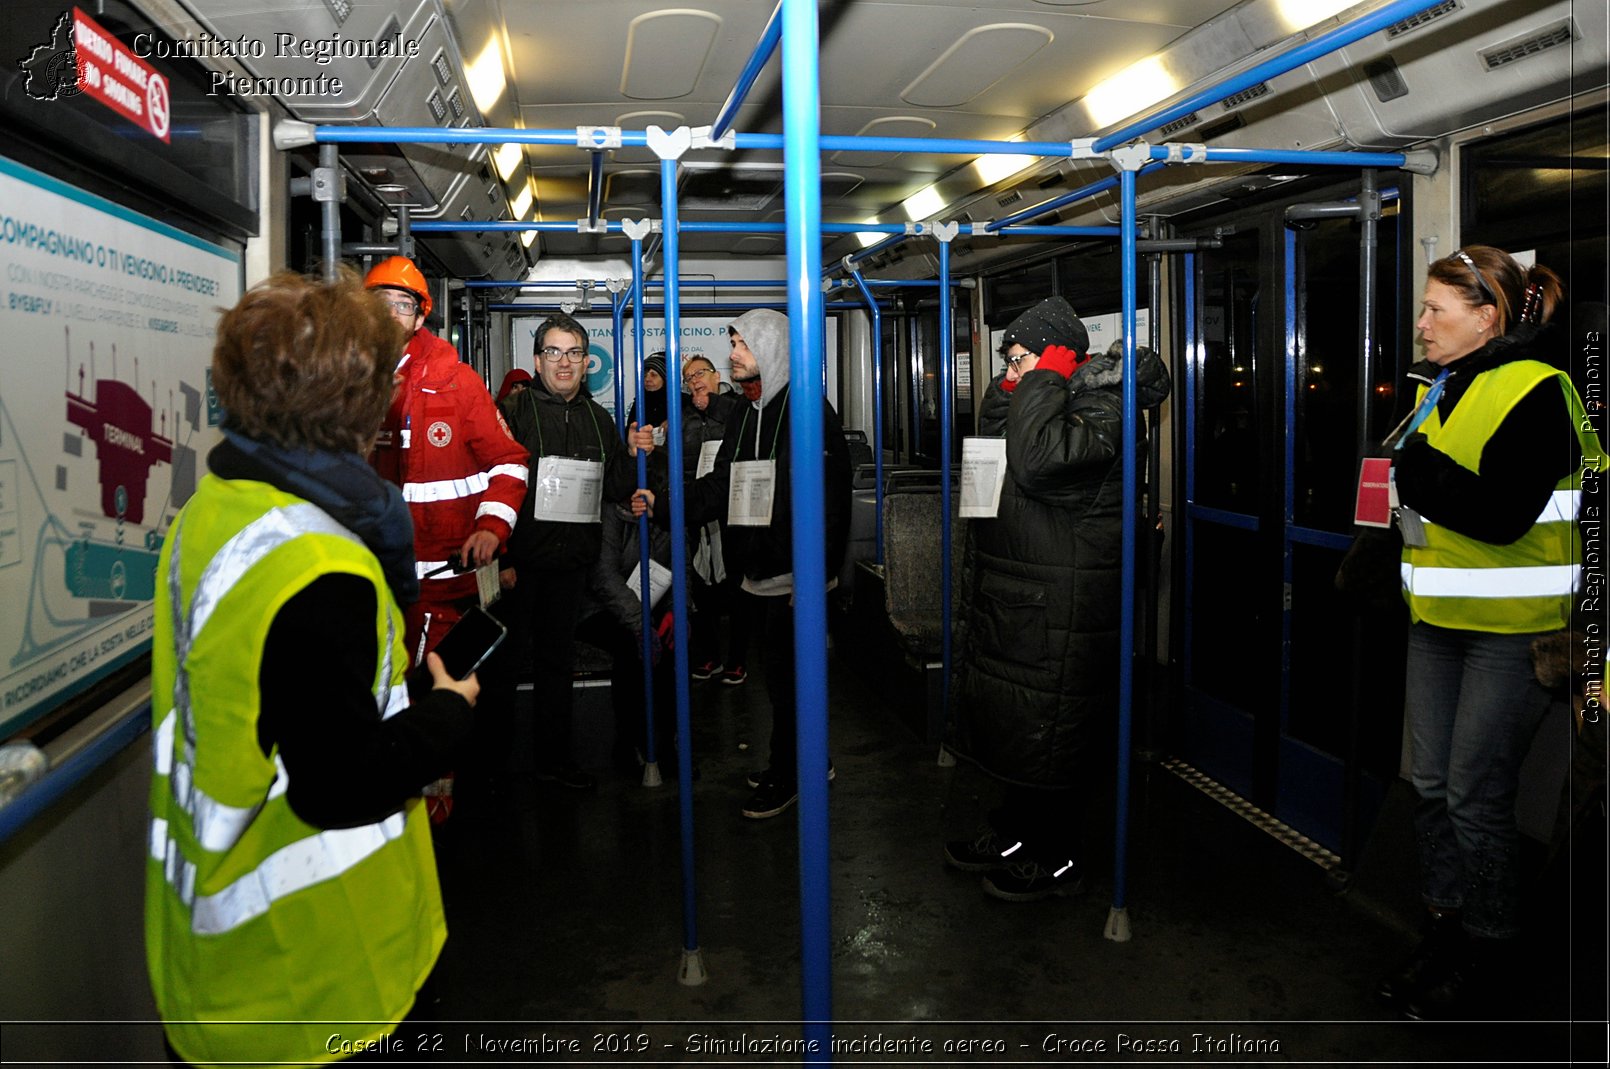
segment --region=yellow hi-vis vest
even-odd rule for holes
[[[1582,451],[1582,465],[1557,483],[1550,499],[1530,529],[1513,544],[1499,545],[1462,535],[1425,518],[1426,547],[1405,546],[1401,566],[1403,586],[1412,620],[1447,628],[1496,633],[1552,632],[1567,625],[1580,575],[1581,545],[1576,523],[1584,467],[1604,471],[1605,457],[1597,437],[1586,423],[1583,405],[1567,375],[1541,362],[1523,359],[1477,374],[1445,425],[1434,410],[1422,426],[1430,444],[1468,470],[1478,471],[1484,446],[1515,404],[1546,379],[1556,378],[1563,390]],[[1421,386],[1416,401],[1423,400],[1428,387]]]
[[[388,716],[407,706],[402,620],[376,558],[354,535],[318,507],[259,482],[206,476],[174,524],[160,553],[153,639],[152,697],[154,757],[145,919],[149,976],[170,1043],[191,1064],[331,1061],[380,1041],[407,1012],[442,948],[446,932],[427,819],[418,799],[376,823],[325,831],[299,820],[286,800],[288,774],[276,751],[265,756],[258,742],[259,670],[268,630],[281,606],[314,579],[337,572],[361,576],[375,584],[379,664],[373,684],[377,716]]]

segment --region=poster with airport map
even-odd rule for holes
[[[0,626],[0,739],[149,648],[157,553],[174,515],[192,493],[217,432],[218,412],[207,383],[216,320],[241,294],[239,253],[195,237],[0,156],[0,438]]]

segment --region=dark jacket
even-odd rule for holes
[[[757,410],[753,403],[738,399],[728,418],[712,473],[687,484],[685,503],[686,522],[690,526],[726,518],[731,463],[776,457],[777,478],[769,527],[727,526],[722,538],[728,572],[759,581],[792,572],[791,479],[791,389],[786,385]],[[830,403],[823,399],[823,453],[826,573],[830,578],[838,575],[847,545],[850,503],[850,471],[848,450],[840,420]],[[656,509],[659,522],[669,523],[669,508]]]
[[[1563,392],[1556,379],[1547,379],[1517,401],[1485,444],[1477,471],[1470,471],[1430,445],[1423,435],[1414,435],[1394,456],[1394,475],[1400,502],[1430,520],[1466,536],[1502,546],[1515,542],[1532,527],[1559,480],[1574,471],[1581,462],[1581,449]],[[1539,330],[1530,324],[1519,324],[1510,332],[1449,365],[1449,375],[1437,407],[1439,418],[1445,423],[1478,374],[1517,360],[1534,360],[1559,367],[1538,344]],[[1423,360],[1409,369],[1408,378],[1415,384],[1433,382],[1441,369]]]
[[[607,613],[614,622],[637,634],[641,634],[641,590],[636,584],[628,585],[628,580],[641,563],[638,522],[613,507],[606,507],[602,530],[602,546],[598,559],[592,568],[588,590],[584,591],[580,619],[595,613]],[[649,541],[651,558],[665,568],[671,568],[671,540],[669,532],[660,526],[651,524]],[[668,590],[653,613],[656,619],[671,607],[672,595]]]
[[[504,566],[535,568],[568,568],[589,566],[598,559],[601,542],[601,523],[559,523],[532,519],[541,456],[559,456],[604,462],[603,507],[606,512],[614,504],[627,502],[637,483],[635,465],[608,412],[591,399],[585,388],[567,402],[548,391],[539,378],[504,406],[504,416],[515,439],[530,452],[528,488],[517,525],[504,558]]]
[[[1000,389],[1003,376],[991,383],[982,402],[980,434],[1007,438],[1007,474],[996,518],[971,520],[959,599],[953,749],[999,778],[1031,786],[1062,787],[1073,784],[1096,729],[1115,712],[1118,680],[1118,632],[1121,610],[1122,410],[1120,357],[1105,355],[1092,358],[1067,380],[1050,369],[1029,371],[1011,394]],[[1137,403],[1140,408],[1161,403],[1170,389],[1166,367],[1144,348],[1137,355]],[[1135,442],[1137,466],[1144,463],[1143,441]]]
[[[728,392],[724,389],[720,392],[712,393],[706,408],[702,411],[697,408],[690,395],[683,394],[681,409],[683,452],[683,463],[685,479],[691,482],[695,476],[700,448],[705,442],[722,440],[728,419],[742,400],[737,394]]]

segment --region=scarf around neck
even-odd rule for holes
[[[358,536],[379,560],[388,584],[400,605],[407,605],[419,599],[419,581],[416,575],[412,517],[399,489],[381,476],[357,453],[309,449],[289,449],[247,437],[237,431],[223,429],[224,440],[208,454],[208,468],[222,479],[254,479],[311,502]]]

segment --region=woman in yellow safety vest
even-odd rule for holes
[[[286,272],[254,288],[219,321],[211,380],[225,411],[222,442],[206,458],[209,470],[169,529],[158,563],[152,673],[154,761],[146,893],[148,971],[173,1057],[193,1064],[323,1062],[385,1049],[433,967],[445,939],[445,924],[420,788],[451,768],[452,750],[468,733],[479,686],[473,675],[455,681],[432,653],[426,677],[409,680],[399,600],[417,597],[409,513],[400,493],[364,462],[392,394],[393,367],[406,339],[380,300],[351,277],[325,285]]]
[[[1403,536],[1402,582],[1411,617],[1405,711],[1411,734],[1411,778],[1419,799],[1414,819],[1424,901],[1429,911],[1427,935],[1409,958],[1381,982],[1378,995],[1414,1019],[1464,1018],[1504,1013],[1520,933],[1520,881],[1515,803],[1521,764],[1550,698],[1534,676],[1532,640],[1567,626],[1581,568],[1576,522],[1585,471],[1600,471],[1605,460],[1570,378],[1544,350],[1542,329],[1564,296],[1559,278],[1545,266],[1524,267],[1500,249],[1473,245],[1431,264],[1417,327],[1426,357],[1408,372],[1419,383],[1414,410],[1398,433],[1393,468]]]

